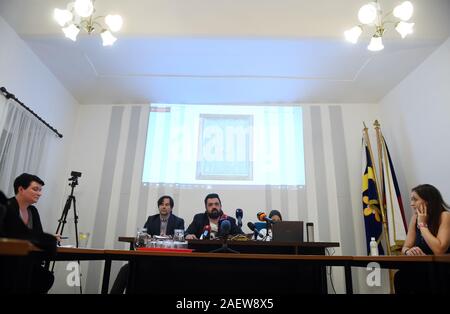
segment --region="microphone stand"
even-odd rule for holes
[[[271,223],[268,221],[266,221],[266,234],[262,240],[262,241],[266,241],[269,236],[269,232],[271,229]]]
[[[239,252],[229,248],[228,245],[227,241],[228,239],[228,235],[225,235],[223,238],[223,240],[222,247],[219,248],[211,251],[208,253],[232,253],[239,254]]]

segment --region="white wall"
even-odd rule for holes
[[[448,143],[450,136],[450,37],[406,78],[388,94],[384,97],[380,104],[381,115],[385,125],[383,129],[393,155],[399,157],[393,160],[399,174],[400,186],[402,186],[405,206],[409,216],[409,192],[411,188],[419,184],[428,183],[435,185],[441,192],[445,200],[450,203],[449,166],[450,147]]]
[[[72,138],[76,111],[78,106],[77,102],[58,80],[43,64],[40,60],[28,47],[25,43],[5,21],[0,16],[0,36],[1,40],[0,51],[0,86],[6,87],[9,92],[15,94],[18,99],[30,108],[65,136],[61,139],[55,138],[50,144],[47,154],[48,158],[44,167],[44,171],[38,175],[45,181],[44,194],[37,206],[41,214],[41,218],[45,230],[49,232],[55,232],[57,222],[55,218],[60,209],[64,197],[63,193],[67,181],[68,173],[66,173],[69,148]]]
[[[424,182],[436,185],[449,202],[450,196],[447,171],[450,148],[445,142],[450,136],[450,126],[448,122],[450,115],[450,38],[385,97],[379,104],[340,104],[304,105],[305,117],[310,117],[311,108],[319,108],[323,135],[322,147],[324,155],[329,224],[325,225],[320,223],[321,210],[316,203],[324,194],[315,185],[316,157],[312,148],[315,141],[311,119],[305,118],[305,157],[307,170],[307,208],[298,208],[295,191],[287,191],[289,199],[286,210],[288,219],[304,219],[316,223],[316,239],[323,241],[338,241],[352,254],[365,254],[363,218],[361,214],[361,145],[362,120],[371,125],[374,119],[381,117],[380,121],[395,164],[406,208],[408,208],[409,188]],[[131,182],[128,207],[118,208],[122,192],[121,179],[124,175],[131,106],[124,106],[113,169],[104,168],[104,164],[112,106],[77,106],[77,102],[0,16],[0,85],[5,87],[63,134],[65,138],[55,140],[49,149],[46,170],[40,175],[46,182],[45,193],[38,205],[44,225],[48,231],[53,231],[68,192],[67,178],[71,169],[83,172],[79,186],[75,189],[80,217],[80,230],[93,233],[99,201],[102,196],[100,182],[104,173],[110,171],[116,174],[111,182],[110,204],[104,215],[98,218],[104,219],[108,228],[105,234],[104,247],[115,247],[117,243],[114,231],[120,211],[127,210],[126,235],[133,235],[138,223],[140,177],[145,137],[146,106],[142,106],[142,113]],[[350,195],[341,195],[338,186],[341,179],[337,177],[336,150],[332,148],[333,131],[329,108],[338,106],[342,113],[345,148],[337,153],[345,152]],[[266,191],[254,192],[233,190],[219,191],[226,209],[241,207],[247,209],[249,217],[267,205]],[[175,212],[186,220],[186,228],[195,212],[203,210],[203,198],[210,191],[204,190],[179,191]],[[149,192],[145,210],[146,215],[156,213],[156,200],[161,193],[172,192],[165,189],[154,189]],[[343,199],[351,204],[352,218],[348,225],[339,223],[345,209],[336,204]],[[271,206],[281,207],[281,196],[271,190]],[[342,274],[338,270],[334,275],[338,292],[343,292]],[[64,283],[58,278],[53,291],[64,291]],[[329,238],[320,238],[320,228],[328,230]],[[347,242],[349,228],[353,228],[352,243]],[[73,228],[69,221],[68,232],[73,232]],[[347,253],[337,248],[336,254]]]
[[[95,229],[96,223],[103,224],[105,229],[100,240],[91,237],[90,245],[109,248],[126,246],[117,243],[116,227],[121,224],[120,217],[125,217],[127,221],[123,235],[133,236],[137,227],[142,225],[146,216],[156,212],[156,199],[163,193],[177,193],[175,213],[184,218],[187,226],[196,212],[203,211],[203,198],[210,190],[197,189],[176,191],[169,188],[147,189],[147,198],[142,197],[143,188],[140,183],[148,112],[148,106],[137,105],[121,106],[77,106],[76,101],[30,50],[14,31],[0,17],[0,35],[2,42],[0,53],[0,83],[65,135],[62,140],[56,140],[50,150],[46,171],[41,175],[46,182],[45,195],[38,204],[45,225],[51,232],[55,227],[69,190],[67,178],[71,169],[83,172],[75,191],[80,218],[79,230],[90,232],[92,236],[99,235]],[[361,212],[361,139],[362,121],[369,123],[378,118],[378,104],[326,104],[320,105],[304,104],[304,134],[307,183],[305,191],[265,191],[214,190],[220,193],[226,211],[232,215],[235,208],[240,207],[245,209],[245,223],[252,220],[258,210],[271,208],[282,209],[285,219],[311,221],[315,223],[315,239],[319,241],[334,241],[342,243],[334,254],[365,254],[363,218]],[[130,137],[132,110],[136,107],[140,108],[139,124],[133,166],[129,168],[130,159],[127,154]],[[78,292],[66,285],[64,264],[57,267],[56,280],[52,292]],[[334,284],[338,292],[344,292],[342,271],[336,267],[333,271]],[[88,292],[97,292],[100,281],[95,279],[85,287]],[[89,266],[97,277],[101,272],[101,263],[91,262]],[[111,125],[113,112],[117,108],[120,112],[118,124]],[[84,280],[89,274],[88,263],[82,263],[82,271]],[[68,235],[74,234],[73,221],[69,220],[66,231]],[[124,187],[122,179],[131,174],[130,187]],[[335,142],[337,133],[342,135],[337,146]],[[346,180],[341,178],[343,164]],[[306,207],[298,206],[305,201]],[[322,136],[318,140],[317,131]],[[299,196],[307,199],[299,201]],[[321,165],[318,156],[323,159]],[[119,205],[125,201],[125,206]]]
[[[213,191],[219,193],[226,212],[234,216],[234,208],[244,208],[244,226],[249,221],[256,221],[256,211],[263,209],[281,209],[286,220],[301,220],[315,222],[315,241],[340,242],[342,247],[335,250],[335,254],[354,255],[365,255],[364,230],[361,200],[361,148],[362,120],[369,124],[378,118],[378,104],[331,104],[315,105],[304,104],[303,108],[306,173],[306,191],[265,189],[255,191],[230,189],[210,190],[201,188],[185,190],[168,187],[142,187],[141,179],[149,109],[149,105],[132,105],[116,106],[98,105],[80,106],[75,127],[68,168],[83,172],[75,191],[80,218],[79,229],[91,233],[90,247],[127,248],[126,244],[118,244],[117,236],[134,236],[137,227],[141,227],[148,215],[157,213],[156,201],[161,194],[173,195],[176,201],[174,213],[184,218],[187,228],[194,214],[204,210],[203,202],[205,195]],[[333,272],[337,292],[344,292],[343,273],[337,268]],[[136,124],[138,129],[136,144],[130,157],[130,132]],[[101,266],[97,264],[95,271],[87,269],[87,265],[83,266],[84,278],[101,273]],[[95,294],[98,290],[98,279],[86,285],[86,290]],[[57,282],[54,291],[65,291],[65,282]],[[333,142],[337,133],[342,134],[337,147]],[[323,177],[323,186],[317,186],[318,175]],[[117,228],[123,224],[123,234],[117,234]],[[140,115],[133,117],[132,110],[138,110]],[[342,179],[340,171],[345,171],[346,180]],[[324,164],[322,168],[318,157],[323,157]],[[317,130],[323,134],[321,139],[317,138]],[[67,232],[74,232],[70,224]],[[114,266],[111,279],[115,277]],[[340,119],[341,126],[335,126]],[[320,125],[319,131],[315,125]]]

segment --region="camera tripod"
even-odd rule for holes
[[[67,199],[60,218],[58,221],[58,225],[55,233],[61,236],[63,235],[64,228],[67,221],[67,216],[73,203],[74,224],[75,228],[75,232],[76,248],[80,247],[79,246],[78,233],[78,215],[76,209],[76,199],[74,195],[73,196],[75,186],[79,185],[78,184],[78,179],[82,174],[79,172],[72,171],[71,174],[72,178],[67,179],[72,182],[68,185],[71,186],[71,192]],[[52,265],[51,271],[53,272],[55,264],[55,260]],[[80,292],[82,295],[82,286],[80,280]],[[80,261],[78,261],[79,267],[80,265]],[[80,275],[81,277],[81,272]]]
[[[62,236],[64,229],[65,225],[67,222],[67,216],[73,202],[74,221],[75,229],[75,234],[78,235],[78,217],[76,209],[76,200],[74,195],[73,194],[75,186],[78,185],[78,178],[74,177],[68,179],[73,181],[68,185],[71,186],[71,192],[66,201],[61,217],[58,221],[59,222],[56,230],[56,234],[58,234]],[[78,236],[75,237],[76,241],[76,246],[78,249],[79,245],[78,240]]]

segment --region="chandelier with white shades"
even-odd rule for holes
[[[95,11],[94,4],[94,0],[77,0],[68,4],[66,9],[54,9],[54,18],[61,27],[66,37],[76,42],[79,31],[84,31],[89,35],[96,31],[100,32],[103,42],[103,46],[113,45],[117,39],[111,32],[118,32],[122,27],[123,21],[121,15],[94,16]],[[105,26],[100,22],[104,18]]]
[[[364,28],[369,27],[375,28],[371,40],[367,48],[371,51],[379,51],[384,49],[382,38],[386,30],[388,25],[392,25],[403,38],[412,33],[413,29],[414,23],[408,23],[413,14],[413,4],[409,1],[405,1],[397,6],[390,12],[384,15],[377,0],[376,0],[361,7],[358,13],[358,19],[362,23],[344,32],[346,40],[355,44],[362,33]]]

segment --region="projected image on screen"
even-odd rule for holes
[[[220,115],[200,114],[200,128],[198,146],[199,151],[197,161],[197,171],[196,180],[253,180],[252,172],[253,168],[252,160],[253,154],[252,145],[253,141],[252,137],[253,131],[253,115]]]
[[[169,105],[163,104],[153,104],[150,111],[142,181],[150,183],[200,185],[305,185],[302,113],[301,107],[270,106]]]

